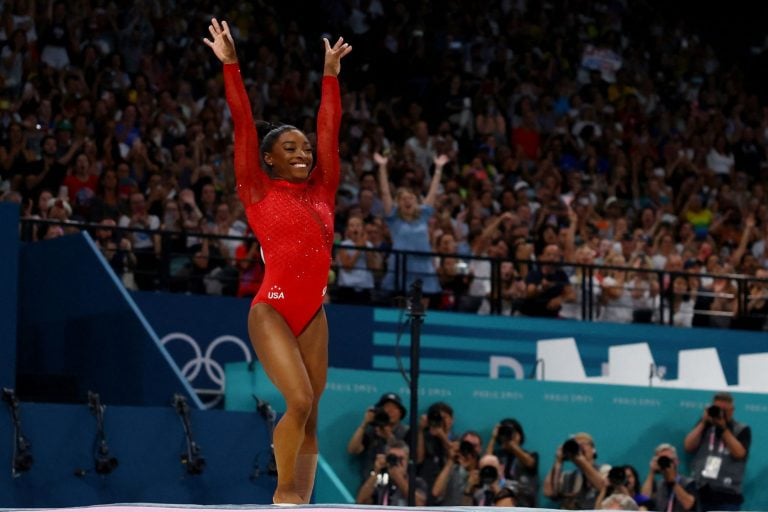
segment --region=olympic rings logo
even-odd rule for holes
[[[231,335],[221,335],[214,339],[207,347],[204,354],[199,344],[194,338],[187,334],[179,332],[174,332],[166,335],[160,339],[160,343],[165,346],[172,341],[179,340],[184,342],[192,348],[193,357],[183,364],[179,364],[181,373],[194,389],[206,409],[214,407],[223,399],[225,387],[225,372],[222,364],[213,357],[213,353],[221,344],[231,343],[241,350],[246,362],[252,362],[252,355],[248,344],[238,337]],[[195,387],[195,382],[204,370],[205,376],[217,387],[211,388],[203,388]]]

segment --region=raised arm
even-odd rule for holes
[[[250,102],[242,80],[233,38],[226,20],[220,24],[214,17],[208,30],[214,40],[204,39],[205,44],[209,46],[223,64],[223,69],[226,97],[231,112],[234,125],[234,167],[238,195],[245,206],[257,202],[263,198],[269,183],[269,178],[260,165],[259,148],[259,141],[252,114]]]
[[[340,180],[340,169],[338,143],[339,129],[341,118],[341,107],[339,86],[337,77],[340,71],[340,60],[350,52],[353,48],[340,37],[332,48],[327,38],[323,40],[325,45],[325,59],[322,86],[321,102],[317,120],[317,155],[318,161],[311,178],[312,183],[318,185],[333,199]]]
[[[434,207],[435,202],[442,175],[442,171],[449,159],[446,155],[439,155],[434,158],[435,170],[431,180],[427,195],[424,200],[424,204]]]
[[[390,189],[388,172],[387,170],[388,158],[378,153],[374,153],[373,157],[378,166],[379,187],[384,214],[387,216],[392,212],[393,204],[393,200]]]

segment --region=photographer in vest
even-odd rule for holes
[[[687,512],[695,509],[697,495],[696,490],[696,482],[691,478],[679,474],[679,461],[676,448],[668,443],[662,443],[655,448],[654,455],[650,461],[648,474],[642,485],[641,491],[642,495],[651,497],[652,501],[656,506],[652,509],[660,512]]]
[[[684,439],[684,448],[686,452],[693,454],[690,463],[692,478],[696,481],[699,495],[700,510],[704,512],[712,510],[739,510],[743,500],[742,485],[751,439],[751,427],[733,420],[734,407],[732,394],[725,392],[721,392],[714,395],[713,403],[704,410],[702,417]]]

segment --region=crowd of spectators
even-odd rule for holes
[[[218,64],[201,42],[211,15],[228,20],[238,41],[242,71],[256,118],[293,124],[310,134],[318,100],[323,34],[342,35],[356,47],[342,81],[341,184],[337,198],[336,237],[343,246],[330,282],[341,290],[334,299],[391,304],[395,273],[407,283],[426,272],[430,308],[489,312],[491,289],[497,290],[502,313],[581,318],[584,285],[595,302],[597,318],[622,322],[658,321],[678,325],[764,327],[768,304],[768,109],[756,92],[747,90],[742,72],[721,59],[713,45],[640,2],[592,1],[457,0],[445,1],[326,0],[321,2],[242,2],[235,5],[185,1],[138,2],[7,0],[0,3],[0,167],[2,200],[18,202],[25,218],[99,223],[98,243],[129,287],[248,296],[257,288],[261,272],[257,242],[237,239],[250,234],[232,179],[232,129]],[[357,254],[352,247],[430,251],[435,257],[411,259],[408,268],[391,256]],[[64,234],[71,228],[40,223],[29,236],[42,240]],[[627,267],[587,270],[562,263]],[[163,235],[117,229],[163,229]],[[748,279],[739,295],[736,274]],[[651,271],[667,272],[660,280]],[[662,296],[669,306],[660,312]]]

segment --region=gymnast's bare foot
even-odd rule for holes
[[[273,497],[273,504],[280,505],[296,505],[303,504],[304,500],[300,496],[294,492],[288,491],[276,491]]]

